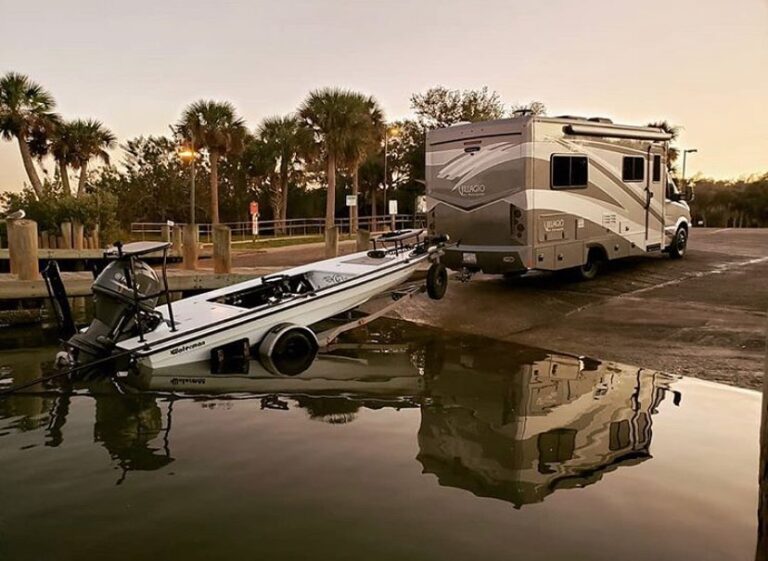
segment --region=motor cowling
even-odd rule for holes
[[[74,335],[69,341],[70,346],[77,349],[77,362],[83,363],[108,355],[115,343],[139,334],[136,315],[136,296],[138,298],[142,312],[140,321],[143,332],[153,331],[160,320],[159,316],[151,313],[157,303],[157,297],[160,287],[160,281],[154,270],[144,262],[135,260],[133,266],[127,260],[116,260],[108,264],[97,277],[92,285],[93,297],[93,319],[87,329]],[[134,293],[133,282],[136,287],[136,295]]]

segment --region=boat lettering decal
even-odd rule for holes
[[[191,350],[205,345],[205,340],[200,341],[184,345],[174,348],[170,350],[170,355],[174,355]]]
[[[176,385],[191,384],[202,385],[206,384],[206,380],[203,378],[185,377],[179,378],[175,377],[170,380],[171,385]]]

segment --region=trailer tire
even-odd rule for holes
[[[688,235],[687,230],[684,226],[680,226],[677,230],[668,251],[671,258],[674,259],[682,259],[685,255],[687,248],[687,243]]]
[[[427,292],[430,298],[435,300],[439,300],[443,298],[447,290],[448,278],[446,267],[440,263],[433,263],[428,270],[426,282]]]
[[[259,345],[259,356],[261,364],[270,372],[275,375],[296,376],[307,370],[313,362],[317,354],[319,346],[314,333],[308,328],[291,324],[281,324],[271,329],[264,337]]]

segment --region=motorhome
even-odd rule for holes
[[[670,134],[659,128],[619,125],[605,118],[553,117],[522,115],[513,118],[459,125],[429,131],[426,138],[426,176],[428,228],[450,236],[455,245],[446,249],[442,261],[450,269],[512,275],[534,269],[550,271],[571,270],[583,279],[593,278],[604,261],[662,251],[677,259],[685,254],[691,223],[687,198],[670,179],[667,166]]]

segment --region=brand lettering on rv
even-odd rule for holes
[[[481,184],[457,184],[451,191],[458,191],[459,195],[463,197],[475,197],[484,195],[486,190],[486,185],[479,183]]]
[[[195,343],[189,344],[174,348],[170,352],[171,355],[174,355],[191,350],[205,345],[205,341],[203,340]]]
[[[544,222],[544,227],[545,231],[549,232],[558,231],[562,231],[564,228],[564,219],[560,218],[562,219],[558,219],[546,220]]]

